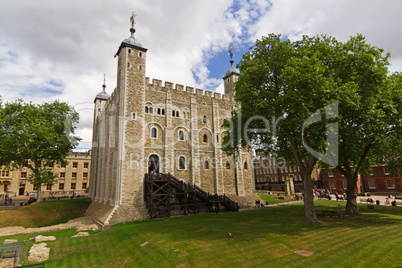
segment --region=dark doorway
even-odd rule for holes
[[[24,187],[20,187],[19,190],[19,195],[24,195],[25,189]]]
[[[148,173],[155,172],[155,173],[159,173],[159,157],[156,155],[154,154],[149,157],[148,168]]]

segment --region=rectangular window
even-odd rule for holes
[[[87,187],[87,183],[82,183],[82,189],[86,189]]]
[[[388,190],[389,189],[395,189],[394,182],[394,180],[386,180]]]
[[[88,168],[89,167],[89,163],[88,162],[84,162],[84,168]]]
[[[27,173],[25,172],[21,172],[21,178],[26,178],[27,177]]]
[[[328,175],[329,177],[333,177],[334,176],[333,171],[334,170],[330,170],[329,172],[328,170]]]
[[[66,166],[66,164],[61,164],[61,168],[65,168]]]
[[[78,162],[73,162],[73,168],[77,168],[78,166]]]
[[[33,188],[34,191],[37,190],[37,184],[35,184],[34,183]]]
[[[71,183],[71,189],[74,190],[76,189],[76,183]]]
[[[390,174],[390,170],[389,167],[384,167],[384,173],[385,175],[389,175]]]
[[[60,172],[60,178],[65,178],[65,172]]]
[[[335,181],[331,181],[329,182],[330,186],[330,189],[335,189]]]
[[[373,180],[368,180],[368,184],[370,189],[375,189],[376,188],[375,181]]]
[[[343,188],[346,189],[347,189],[347,181],[342,181],[343,183]]]
[[[86,172],[83,173],[83,178],[87,178],[88,177],[88,173]]]
[[[76,172],[72,172],[72,178],[76,178],[77,177],[77,173]]]
[[[64,190],[64,183],[59,183],[59,190]]]
[[[52,184],[47,184],[46,189],[47,190],[51,190],[52,188]]]

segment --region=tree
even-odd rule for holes
[[[292,43],[288,40],[282,40],[280,35],[272,34],[257,41],[252,50],[244,54],[239,64],[241,75],[235,85],[235,98],[240,104],[243,119],[241,124],[242,134],[240,138],[248,143],[253,143],[255,147],[262,150],[268,155],[275,155],[284,157],[288,163],[296,163],[300,167],[304,189],[304,222],[310,224],[318,222],[315,213],[312,188],[311,174],[318,159],[303,145],[314,146],[315,151],[323,153],[328,146],[326,141],[327,131],[333,131],[325,127],[329,120],[314,120],[309,124],[305,124],[305,120],[314,115],[320,116],[334,100],[333,96],[329,93],[333,91],[334,84],[327,74],[327,69],[324,63],[325,56],[321,50],[327,50],[335,40],[328,38],[311,38],[305,37],[300,41]]]
[[[80,138],[73,136],[79,118],[78,114],[74,109],[66,103],[56,101],[37,105],[30,103],[23,103],[21,99],[17,101],[0,105],[0,165],[6,165],[16,169],[24,167],[28,168],[32,172],[28,180],[37,187],[37,200],[41,202],[41,188],[42,184],[54,184],[57,174],[53,174],[51,167],[57,164],[65,164],[65,159],[69,152],[77,145]]]
[[[359,215],[356,198],[357,194],[356,189],[358,176],[363,170],[373,164],[378,164],[382,159],[386,159],[398,152],[397,147],[401,148],[400,136],[401,132],[401,90],[400,75],[396,74],[389,76],[387,67],[390,53],[383,55],[383,50],[366,43],[365,38],[361,35],[357,35],[345,43],[340,44],[331,67],[333,71],[334,80],[337,84],[337,88],[340,93],[338,97],[339,103],[339,163],[335,168],[347,178],[347,201],[345,213],[351,215]],[[349,97],[344,97],[343,92],[348,93]]]

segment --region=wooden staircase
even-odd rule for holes
[[[190,214],[195,214],[203,210],[211,212],[226,211],[239,211],[239,204],[233,201],[225,195],[210,194],[199,187],[180,180],[169,174],[162,174],[152,173],[150,174],[145,174],[144,183],[144,197],[149,216],[151,219],[158,218],[170,217],[173,211],[177,214],[187,215]]]

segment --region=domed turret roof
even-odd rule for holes
[[[140,47],[142,47],[142,45],[133,35],[128,38],[123,40],[124,43],[126,43]]]
[[[240,74],[240,71],[237,69],[232,65],[228,70],[226,73],[226,77],[227,76],[232,73]]]
[[[105,74],[104,76],[104,84],[102,85],[103,89],[100,93],[97,94],[95,100],[99,99],[102,100],[108,100],[110,96],[109,97],[109,93],[108,95],[105,90],[106,86],[105,81]]]

